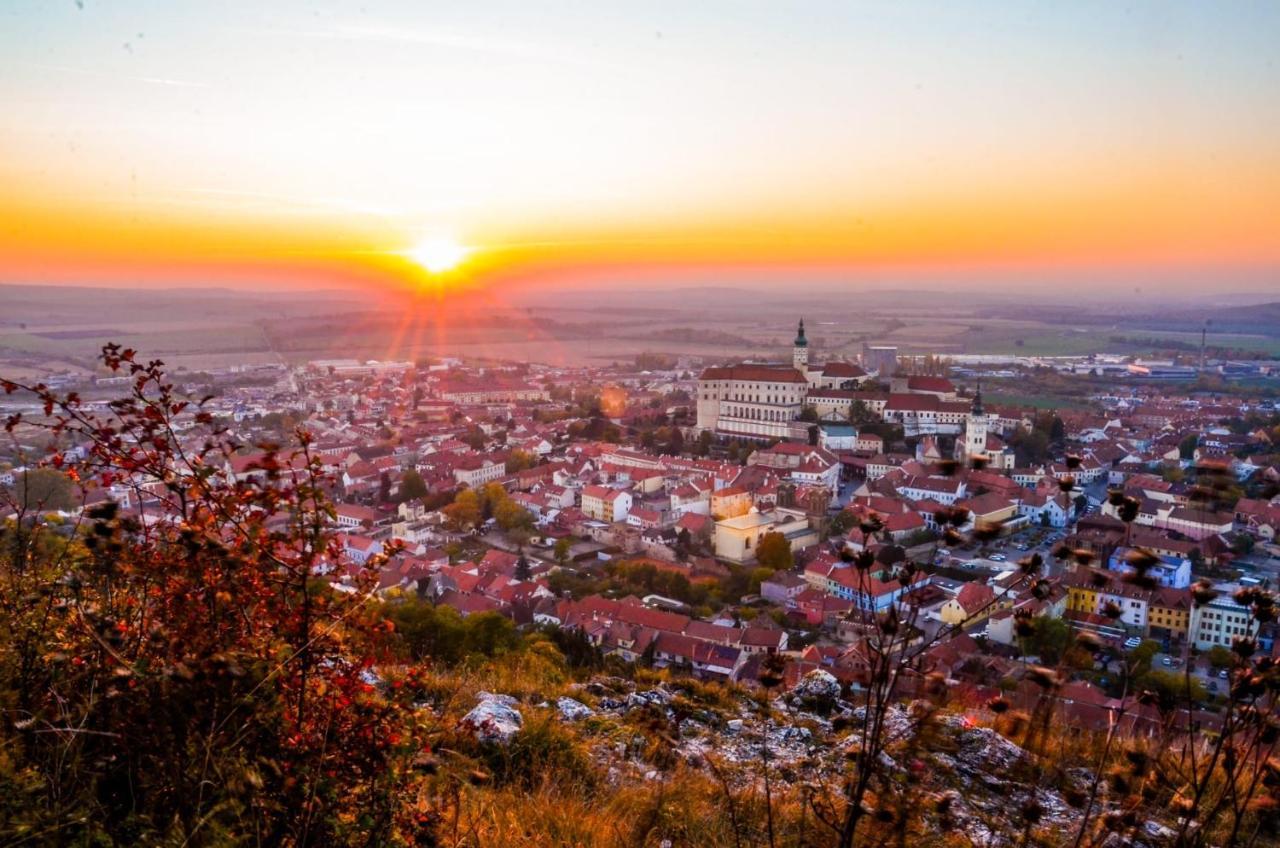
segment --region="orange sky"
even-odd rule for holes
[[[266,15],[251,3],[233,3],[214,20],[170,9],[70,11],[20,3],[0,49],[0,97],[13,105],[0,120],[0,282],[390,287],[543,286],[629,275],[678,284],[682,271],[720,272],[727,283],[747,269],[842,272],[853,280],[931,269],[971,280],[986,270],[1120,269],[1158,286],[1168,271],[1205,268],[1206,287],[1242,271],[1264,288],[1280,266],[1280,115],[1272,50],[1280,16],[1265,7],[1203,13],[1159,4],[1015,13],[994,3],[985,17],[844,3],[802,20],[763,3],[672,13],[526,14],[518,5],[482,4],[463,14],[390,1],[352,18],[341,7],[315,21],[288,1]],[[421,240],[444,237],[469,246],[469,258],[456,272],[431,276],[404,256]]]

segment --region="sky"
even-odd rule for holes
[[[105,285],[354,286],[378,289],[538,288],[595,284],[700,285],[758,280],[834,288],[914,282],[1031,292],[1102,289],[1278,291],[1280,283],[1280,4],[1268,2],[711,2],[398,2],[6,0],[0,17],[0,282]],[[442,247],[462,262],[451,270],[427,270]]]

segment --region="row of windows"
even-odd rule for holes
[[[789,410],[760,409],[751,407],[729,407],[725,413],[726,417],[736,417],[750,420],[782,422],[791,420],[792,416]]]

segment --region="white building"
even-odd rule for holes
[[[1232,595],[1237,586],[1229,583],[1214,587],[1221,593],[1206,605],[1193,604],[1190,621],[1189,637],[1193,645],[1199,650],[1207,650],[1215,646],[1230,647],[1234,638],[1252,637],[1257,634],[1258,622],[1252,618],[1250,608],[1236,603]]]

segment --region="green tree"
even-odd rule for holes
[[[1179,705],[1185,705],[1189,699],[1193,703],[1208,701],[1208,693],[1197,677],[1160,670],[1153,670],[1135,679],[1134,689],[1150,691],[1156,695],[1158,704],[1162,710],[1169,711]]]
[[[14,487],[18,503],[25,509],[64,510],[72,508],[75,504],[74,485],[67,475],[53,468],[38,468],[26,471],[20,476]]]
[[[1223,646],[1214,646],[1207,651],[1205,656],[1212,667],[1216,670],[1231,667],[1235,660],[1235,654]]]
[[[425,482],[418,471],[412,467],[403,472],[400,483],[399,495],[401,499],[406,501],[419,499],[428,495],[428,489]]]
[[[791,546],[785,535],[779,532],[770,532],[761,537],[757,546],[756,557],[758,564],[762,567],[774,570],[789,570],[794,564]]]
[[[1136,648],[1130,652],[1129,659],[1132,664],[1134,676],[1139,676],[1151,670],[1153,658],[1160,651],[1160,644],[1152,640],[1145,640]]]
[[[556,541],[554,548],[554,557],[557,563],[562,566],[566,565],[570,558],[572,546],[572,540],[568,537],[562,537]]]
[[[1027,638],[1024,646],[1026,653],[1039,657],[1042,664],[1052,666],[1061,661],[1072,640],[1069,624],[1059,618],[1043,615],[1033,619],[1033,634]]]
[[[849,510],[843,510],[830,521],[828,531],[830,535],[843,535],[848,533],[857,523],[857,519],[854,513]]]
[[[850,423],[858,427],[863,427],[881,422],[880,418],[863,400],[853,400],[850,406],[849,418]]]
[[[1198,441],[1199,437],[1197,433],[1189,433],[1180,440],[1178,447],[1180,458],[1184,460],[1190,460],[1194,458],[1194,453],[1198,445]]]

